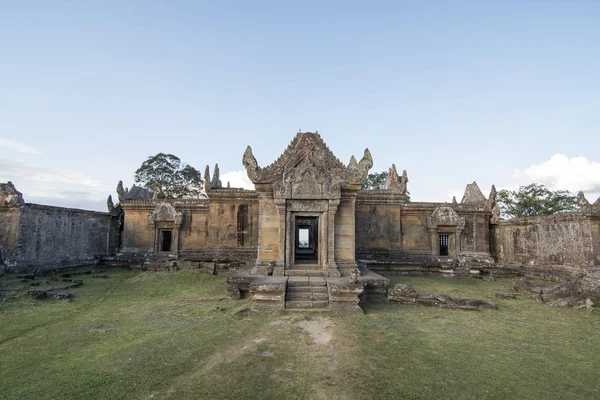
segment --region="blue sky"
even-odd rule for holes
[[[104,202],[120,178],[130,187],[135,169],[149,156],[159,152],[171,152],[198,169],[217,163],[233,184],[239,184],[242,152],[249,143],[262,166],[277,159],[297,131],[318,131],[343,163],[369,148],[375,160],[374,171],[386,170],[393,163],[409,172],[409,188],[415,201],[444,201],[462,193],[466,184],[477,180],[486,196],[493,182],[501,189],[537,181],[556,189],[585,190],[594,201],[600,191],[600,1],[495,1],[386,2],[318,1],[291,2],[235,1],[30,1],[0,2],[0,181],[12,180],[28,201],[105,210]]]

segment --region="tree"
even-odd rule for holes
[[[498,192],[496,200],[502,215],[511,218],[517,218],[535,216],[551,215],[560,212],[577,210],[577,204],[576,197],[567,190],[558,190],[554,191],[550,190],[543,185],[533,183],[526,186],[520,186],[518,191],[510,191],[505,189]]]
[[[156,193],[159,199],[171,198],[194,197],[198,197],[204,194],[204,189],[203,180],[199,171],[189,165],[183,164],[179,158],[171,154],[159,153],[148,158],[135,173],[135,183],[141,183],[149,190]]]
[[[383,189],[386,187],[386,183],[388,172],[384,172],[374,173],[370,173],[362,184],[360,189],[367,190],[372,190]]]

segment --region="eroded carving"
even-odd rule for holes
[[[487,200],[483,194],[475,181],[471,184],[467,184],[463,197],[460,204],[487,204]]]
[[[9,206],[19,206],[25,204],[24,199],[22,193],[17,190],[11,181],[9,181],[5,184],[0,184],[0,205]]]
[[[172,222],[177,225],[181,223],[182,219],[182,213],[177,211],[171,203],[167,202],[164,202],[157,205],[153,212],[149,216],[149,223],[153,224],[157,222]]]
[[[592,204],[586,199],[584,193],[580,191],[577,196],[577,202],[580,208],[580,213],[585,214],[600,214],[600,197]]]
[[[210,185],[212,189],[215,189],[222,188],[222,183],[220,179],[220,172],[218,164],[215,164],[215,168],[213,172],[213,176],[211,182],[210,180]]]
[[[130,200],[146,200],[152,198],[152,192],[145,188],[139,186],[133,185],[130,191],[128,188],[124,188],[122,181],[119,181],[117,186],[116,191],[118,195],[119,202]]]
[[[325,200],[290,200],[287,204],[287,209],[292,212],[323,212],[328,210],[328,202]]]
[[[408,178],[406,170],[403,170],[402,176],[400,178],[398,175],[395,164],[392,164],[392,167],[389,169],[387,178],[386,179],[386,189],[401,193],[406,195],[407,189]]]
[[[107,205],[108,213],[112,216],[118,216],[122,214],[123,212],[121,205],[117,203],[116,207],[113,202],[112,197],[110,194],[107,199]]]
[[[457,214],[455,210],[446,203],[443,205],[436,208],[433,212],[431,216],[427,218],[428,228],[431,229],[437,229],[438,226],[453,226],[460,230],[464,229],[465,223],[465,219]]]
[[[265,183],[273,183],[275,191],[280,195],[288,195],[297,188],[287,188],[289,183],[296,183],[305,182],[302,186],[312,185],[312,190],[321,189],[321,195],[328,196],[330,192],[333,196],[337,196],[338,187],[343,183],[359,185],[364,181],[373,162],[370,152],[366,149],[363,157],[359,163],[353,156],[347,167],[338,159],[332,153],[325,143],[317,133],[305,133],[298,133],[283,154],[272,164],[264,168],[260,168],[250,146],[247,147],[242,160],[244,166],[251,181],[256,184]],[[312,177],[305,181],[305,177],[308,170],[312,171]],[[310,190],[300,188],[301,192],[306,193]],[[327,182],[326,176],[331,178],[331,182]],[[316,184],[321,184],[320,188]]]

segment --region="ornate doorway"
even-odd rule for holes
[[[318,243],[319,239],[318,234],[318,217],[295,217],[295,248],[294,252],[295,264],[318,264]]]

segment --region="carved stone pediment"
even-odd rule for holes
[[[476,182],[471,183],[473,184],[467,184],[463,197],[460,204],[483,204],[487,205],[488,201],[483,194],[480,189]]]
[[[428,229],[437,229],[438,226],[454,226],[458,229],[462,230],[465,225],[465,219],[459,216],[453,208],[445,204],[436,208],[428,219]]]
[[[176,225],[181,224],[182,220],[182,212],[177,212],[175,208],[172,204],[167,202],[164,202],[157,205],[153,212],[149,216],[149,223],[153,225],[157,222],[172,222]]]
[[[243,158],[243,163],[247,171],[248,176],[253,183],[257,184],[272,183],[276,198],[292,198],[319,199],[340,198],[342,185],[346,184],[359,185],[363,182],[373,164],[368,148],[359,164],[353,156],[347,167],[335,157],[318,134],[306,132],[308,133],[298,133],[286,150],[274,163],[264,168],[259,167],[250,147],[247,148]]]

